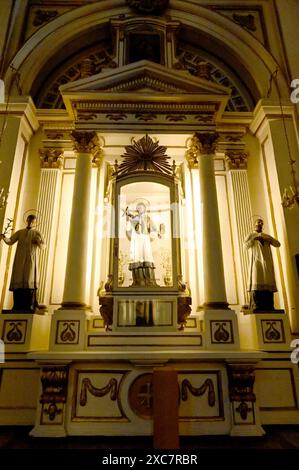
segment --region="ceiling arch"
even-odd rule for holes
[[[269,76],[277,67],[276,63],[261,43],[241,28],[215,12],[198,6],[191,2],[179,0],[172,0],[166,14],[183,25],[183,31],[178,53],[184,54],[184,65],[192,72],[192,61],[189,53],[189,64],[183,51],[189,48],[194,56],[199,55],[213,66],[214,80],[228,80],[228,85],[234,87],[236,94],[241,97],[239,101],[240,110],[251,107],[260,98],[266,96],[269,83]],[[111,48],[107,42],[108,25],[111,18],[119,18],[127,14],[131,14],[123,0],[104,0],[69,11],[46,25],[36,32],[23,46],[12,61],[14,66],[20,72],[21,78],[20,84],[24,94],[31,94],[41,101],[43,93],[42,88],[43,83],[47,86],[65,73],[64,68],[73,67],[84,54],[100,54],[98,49],[105,48],[109,58],[111,54]],[[281,94],[288,93],[288,87],[282,76],[279,76]],[[12,77],[10,68],[4,78],[8,84]],[[237,106],[231,103],[231,110],[237,110]],[[102,61],[98,56],[98,66]]]

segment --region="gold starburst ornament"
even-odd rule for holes
[[[172,174],[172,168],[167,160],[171,158],[165,154],[167,149],[165,146],[160,146],[158,142],[154,142],[150,136],[147,134],[138,141],[133,140],[133,144],[125,147],[126,152],[121,157],[124,159],[118,167],[116,172],[119,177],[131,173],[141,171],[152,171],[170,175]]]

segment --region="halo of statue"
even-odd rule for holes
[[[23,215],[23,221],[25,225],[27,222],[27,217],[30,215],[34,215],[36,217],[34,227],[37,228],[40,226],[40,222],[38,222],[40,213],[41,212],[35,209],[30,209],[26,211],[25,211]]]
[[[137,198],[128,205],[132,208],[134,209],[132,210],[136,210],[136,207],[140,204],[144,204],[145,207],[148,212],[150,209],[150,203],[147,199],[143,198]]]

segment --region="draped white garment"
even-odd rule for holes
[[[252,291],[256,290],[261,291],[265,290],[275,292],[277,291],[274,271],[273,260],[271,250],[271,246],[278,247],[280,246],[280,242],[267,234],[268,240],[263,239],[263,244],[256,239],[264,234],[260,233],[254,232],[247,236],[244,242],[244,246],[249,252],[250,262],[248,280],[248,291]]]
[[[130,263],[154,263],[151,245],[151,240],[155,237],[156,233],[156,229],[155,225],[151,220],[149,216],[143,214],[136,216],[127,222],[126,230],[127,234],[130,239]]]

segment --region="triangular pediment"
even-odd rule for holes
[[[177,127],[193,126],[195,130],[200,123],[211,124],[221,117],[230,96],[230,89],[218,84],[192,75],[186,71],[173,69],[148,61],[139,61],[119,68],[107,70],[98,74],[63,85],[60,89],[69,116],[77,122],[87,123],[87,121],[102,128],[117,121],[118,129],[122,126],[142,125],[149,122],[160,127],[176,123]]]
[[[101,92],[113,92],[124,93],[132,91],[142,93],[152,93],[153,91],[157,93],[190,93],[203,94],[226,95],[230,94],[229,88],[219,85],[215,83],[192,75],[187,71],[172,69],[168,68],[156,63],[144,60],[123,66],[116,69],[111,69],[89,77],[61,86],[60,90],[63,95],[71,93],[78,94]]]

